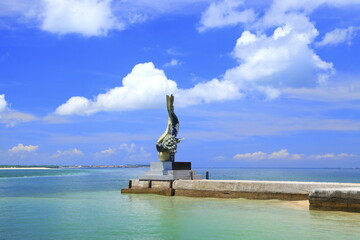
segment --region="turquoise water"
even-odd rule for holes
[[[360,214],[337,212],[310,211],[295,207],[285,201],[232,199],[227,200],[178,197],[166,197],[154,195],[123,195],[118,191],[127,185],[128,180],[142,174],[146,169],[67,169],[63,170],[0,170],[0,239],[165,239],[305,239],[360,239]],[[289,180],[330,181],[359,182],[360,170],[356,169],[319,169],[314,170],[304,169],[210,169],[211,178],[243,179],[274,180]]]

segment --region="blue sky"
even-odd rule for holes
[[[192,161],[194,166],[255,167],[360,167],[360,31],[360,0],[247,1],[237,0],[188,0],[158,1],[138,0],[127,1],[105,0],[2,0],[0,7],[0,164],[43,164],[72,165],[149,163],[157,160],[155,142],[165,129],[167,120],[165,94],[175,94],[175,109],[180,121],[179,137],[186,137],[178,146],[177,161]]]

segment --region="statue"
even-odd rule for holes
[[[161,162],[174,162],[175,160],[175,154],[177,151],[177,145],[181,140],[182,142],[183,138],[179,139],[177,136],[179,129],[179,121],[177,117],[174,112],[174,108],[173,104],[174,100],[174,96],[172,95],[170,96],[166,95],[167,108],[168,114],[168,119],[167,128],[163,134],[161,135],[156,144],[156,148],[158,152],[158,157]]]

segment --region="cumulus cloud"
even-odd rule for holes
[[[36,151],[39,147],[38,145],[29,145],[17,144],[19,145],[15,146],[8,150],[9,153],[28,152],[32,152]]]
[[[119,111],[163,107],[163,97],[167,94],[174,94],[179,100],[176,106],[186,106],[197,104],[238,99],[246,95],[265,96],[269,99],[277,98],[287,91],[293,91],[299,89],[307,89],[322,88],[328,84],[330,78],[336,73],[332,63],[324,61],[317,55],[312,47],[315,40],[319,33],[314,24],[309,18],[309,14],[315,9],[325,4],[336,7],[356,3],[356,1],[317,0],[313,1],[283,1],[275,0],[263,16],[252,22],[248,22],[250,30],[245,30],[237,40],[232,55],[237,60],[238,65],[225,71],[222,77],[199,83],[190,89],[179,89],[175,81],[168,79],[162,70],[155,68],[154,64],[150,62],[136,65],[131,72],[122,80],[122,85],[114,88],[91,99],[81,96],[74,96],[55,110],[58,115],[87,115],[102,111]],[[223,19],[222,23],[209,23],[208,26],[220,27],[240,23],[239,19],[233,21],[233,16],[240,16],[239,9],[243,1],[238,2],[227,0],[210,4],[209,8],[203,13],[203,20],[211,13],[211,19]],[[169,66],[177,63],[173,61]]]
[[[207,82],[200,83],[196,84],[193,88],[187,89],[178,89],[174,96],[179,96],[178,106],[182,107],[196,104],[225,101],[229,100],[233,100],[241,98],[244,96],[240,91],[239,93],[239,87],[231,81],[214,79]]]
[[[225,0],[219,2],[211,3],[205,12],[202,13],[201,21],[200,24],[199,31],[204,31],[213,28],[217,28],[236,25],[240,23],[246,23],[251,22],[255,19],[255,15],[252,9],[248,9],[241,11],[237,9],[242,5],[244,1],[238,0]]]
[[[215,79],[209,82],[196,84],[194,88],[186,90],[178,89],[176,82],[167,78],[163,70],[155,68],[154,63],[148,62],[149,63],[137,64],[129,74],[123,79],[121,87],[116,87],[104,93],[98,95],[92,100],[78,96],[70,98],[67,102],[63,104],[56,109],[56,113],[60,115],[87,115],[102,111],[119,111],[140,109],[157,108],[163,106],[164,98],[165,94],[174,94],[181,97],[178,102],[178,106],[185,106],[205,102],[218,101],[230,99],[234,99],[240,96],[235,86],[231,82],[221,81]]]
[[[2,0],[0,3],[0,16],[13,17],[14,20],[32,27],[38,27],[42,30],[61,35],[75,33],[87,36],[105,36],[109,31],[116,30],[123,30],[128,26],[136,23],[140,23],[163,14],[174,12],[184,12],[185,10],[193,9],[193,4],[197,2],[207,2],[212,0],[171,0],[173,1],[161,0],[154,1],[144,0],[118,1],[116,0],[30,0]]]
[[[51,158],[58,158],[64,156],[82,156],[83,154],[84,153],[80,150],[76,148],[72,149],[66,150],[65,151],[57,150],[56,153],[51,156]]]
[[[241,154],[237,154],[232,158],[237,159],[256,160],[254,161],[258,160],[261,160],[266,158],[267,156],[267,154],[263,152],[259,151],[260,152],[249,153]]]
[[[78,33],[87,36],[99,36],[106,35],[109,30],[114,29],[122,29],[124,28],[123,24],[118,22],[115,16],[113,15],[110,4],[111,0],[44,0],[44,7],[43,20],[41,25],[41,29],[54,33],[59,34]]]
[[[110,148],[100,151],[101,154],[110,155],[112,155],[116,153],[116,149],[112,148]]]
[[[269,153],[265,153],[260,151],[252,153],[238,154],[236,154],[233,158],[237,160],[241,160],[256,161],[267,159],[275,159],[294,160],[298,160],[302,158],[304,156],[300,154],[291,154],[285,149],[281,149],[280,151],[276,152]]]
[[[86,36],[104,36],[111,30],[124,30],[125,24],[114,15],[112,8],[112,0],[36,0],[32,1],[22,0],[5,0],[0,3],[0,16],[15,16],[19,19],[23,19],[22,23],[27,23],[31,22],[34,25],[45,31],[60,35],[72,33],[76,33]]]
[[[336,73],[332,63],[324,61],[317,55],[312,47],[315,40],[319,33],[314,24],[309,18],[310,14],[316,9],[324,5],[332,7],[340,7],[352,4],[360,4],[360,2],[355,0],[346,0],[342,1],[332,0],[316,0],[292,1],[274,0],[262,16],[253,21],[249,21],[247,27],[249,30],[244,31],[238,39],[235,47],[233,53],[234,58],[239,62],[238,66],[226,71],[222,80],[232,82],[241,91],[250,94],[262,93],[270,99],[278,97],[282,94],[285,88],[305,88],[310,89],[325,86],[330,78]],[[350,43],[355,31],[355,27],[349,27],[346,29],[338,30],[328,34],[320,44],[325,44],[335,43],[335,41],[346,41]],[[237,8],[241,5],[242,1],[236,3],[232,1],[223,0],[219,2],[211,4],[209,8],[203,14],[204,17],[208,12],[210,8],[213,13],[223,13]],[[214,22],[217,18],[217,14],[213,14]],[[251,29],[257,29],[253,32]]]
[[[360,29],[352,26],[351,26],[345,29],[334,29],[333,31],[326,33],[322,40],[320,42],[316,43],[317,46],[334,45],[340,44],[345,42],[347,45],[351,45],[353,37],[354,38],[356,34],[356,32]]]
[[[317,31],[311,23],[305,18],[300,17],[295,24],[291,21],[283,25],[276,28],[271,35],[259,34],[255,34],[245,30],[237,41],[233,55],[241,64],[225,72],[224,79],[235,83],[242,89],[254,90],[262,92],[266,94],[268,98],[275,98],[279,96],[283,88],[288,87],[313,87],[324,84],[327,80],[334,72],[333,65],[320,59],[309,46],[317,35]],[[297,26],[301,20],[301,27]]]
[[[164,95],[174,93],[177,88],[176,82],[168,79],[167,78],[162,70],[156,69],[153,63],[145,63],[136,65],[131,72],[122,80],[123,86],[121,87],[116,87],[103,94],[99,94],[94,100],[90,100],[84,97],[72,97],[67,102],[56,109],[56,114],[63,115],[77,114],[82,115],[94,113],[100,111],[115,111],[130,110],[142,108],[151,108],[160,105],[163,101]]]

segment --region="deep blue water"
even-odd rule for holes
[[[0,170],[0,239],[12,240],[35,239],[155,239],[302,239],[328,240],[333,239],[360,239],[360,214],[337,212],[310,211],[293,207],[285,201],[272,200],[218,199],[206,198],[168,197],[153,195],[132,195],[120,194],[120,189],[126,187],[129,179],[136,178],[148,169],[55,169],[53,170]],[[209,171],[211,179],[281,180],[301,181],[360,182],[360,169],[199,169],[200,174]]]

